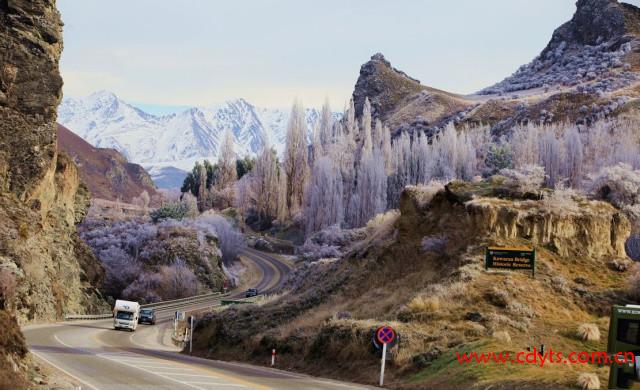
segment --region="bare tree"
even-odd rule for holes
[[[233,134],[230,129],[226,129],[218,160],[218,165],[220,173],[219,179],[217,183],[217,186],[219,190],[223,189],[233,184],[237,180],[236,157],[234,150],[234,141]]]

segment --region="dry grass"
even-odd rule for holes
[[[599,329],[597,325],[592,323],[583,323],[579,325],[577,331],[577,335],[580,340],[587,341],[600,341],[600,333]]]
[[[600,382],[598,377],[596,374],[588,373],[582,373],[578,376],[576,385],[583,390],[595,390],[600,389]]]
[[[417,296],[410,301],[407,306],[410,312],[414,315],[423,318],[430,318],[435,316],[439,312],[441,308],[440,299],[437,297],[431,297]]]

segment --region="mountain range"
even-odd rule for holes
[[[197,160],[208,159],[216,162],[220,144],[227,129],[231,130],[235,139],[235,151],[238,156],[256,155],[265,144],[271,145],[279,154],[283,153],[289,110],[256,107],[242,98],[227,101],[221,104],[209,107],[194,107],[175,114],[160,116],[152,115],[117,97],[113,92],[100,91],[83,98],[64,98],[58,109],[58,121],[95,147],[115,149],[124,155],[128,161],[142,165],[147,169],[158,186],[166,188],[180,186],[184,177]],[[309,130],[319,116],[319,110],[306,108],[306,117]],[[341,115],[336,113],[336,119]]]

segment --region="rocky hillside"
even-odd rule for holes
[[[21,323],[57,319],[67,312],[87,312],[101,307],[102,303],[93,286],[100,283],[103,272],[88,248],[78,238],[75,226],[83,217],[88,205],[88,190],[81,184],[77,169],[69,157],[59,152],[56,147],[56,109],[61,97],[62,80],[57,68],[62,46],[61,20],[54,2],[41,0],[31,1],[15,0],[0,3],[0,119],[0,272],[2,276],[2,309],[12,312]],[[5,368],[18,369],[19,364],[7,363],[7,357],[14,363],[23,353],[18,345],[8,348],[4,340],[0,345],[0,372],[6,373]],[[3,335],[19,333],[15,322],[2,312]],[[11,380],[12,386],[19,386],[20,378]]]
[[[58,149],[68,154],[77,166],[83,183],[88,187],[92,197],[114,201],[119,199],[124,202],[130,202],[133,198],[139,196],[144,190],[151,196],[156,194],[155,186],[149,175],[140,165],[129,163],[124,156],[114,149],[95,148],[78,136],[62,125],[58,125],[57,132]]]
[[[343,245],[342,256],[301,265],[289,285],[290,293],[259,307],[242,307],[211,315],[198,325],[196,344],[198,353],[214,358],[247,360],[265,364],[271,348],[277,348],[280,367],[375,384],[380,361],[371,345],[371,331],[383,323],[391,323],[402,335],[398,349],[394,349],[385,384],[391,388],[514,388],[527,385],[551,389],[571,387],[581,371],[595,373],[604,382],[609,370],[592,365],[549,365],[542,368],[525,365],[459,365],[454,352],[476,352],[524,351],[526,347],[544,344],[555,351],[606,350],[606,340],[582,341],[575,332],[582,323],[590,323],[606,335],[608,308],[613,303],[629,302],[621,288],[626,277],[624,270],[630,263],[624,252],[624,243],[630,233],[630,225],[625,216],[607,203],[577,198],[559,200],[551,192],[542,200],[528,200],[505,184],[504,178],[496,177],[478,183],[453,182],[444,189],[410,187],[402,194],[400,214],[372,222],[362,233],[325,234]],[[537,249],[537,267],[535,279],[530,272],[484,270],[484,248],[491,245],[508,246],[531,246]]]
[[[397,70],[380,54],[376,54],[362,68],[352,96],[360,113],[366,96],[371,99],[374,115],[386,122],[394,133],[402,130],[434,132],[450,122],[462,125],[488,124],[498,135],[515,125],[528,122],[547,123],[564,121],[587,125],[599,118],[622,115],[637,111],[640,106],[640,89],[638,73],[640,69],[640,8],[613,0],[578,0],[574,17],[555,31],[547,47],[531,63],[524,65],[510,77],[473,95],[458,95],[423,86],[416,80]]]

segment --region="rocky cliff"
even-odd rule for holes
[[[90,250],[79,240],[75,226],[84,216],[88,206],[88,190],[81,184],[77,168],[70,158],[58,151],[56,144],[56,109],[61,97],[62,80],[57,68],[62,48],[62,24],[53,0],[12,0],[0,2],[0,118],[0,239],[0,269],[6,278],[18,281],[14,290],[4,292],[5,306],[12,310],[20,322],[55,320],[70,312],[83,313],[105,307],[93,286],[100,283],[103,272]]]
[[[57,132],[58,148],[66,153],[71,157],[78,168],[82,182],[86,184],[93,198],[98,198],[113,201],[119,200],[125,202],[131,202],[134,197],[138,197],[144,190],[152,197],[157,194],[155,186],[151,178],[142,166],[128,162],[124,156],[114,149],[102,148],[96,148],[91,145],[65,127],[58,124]]]

